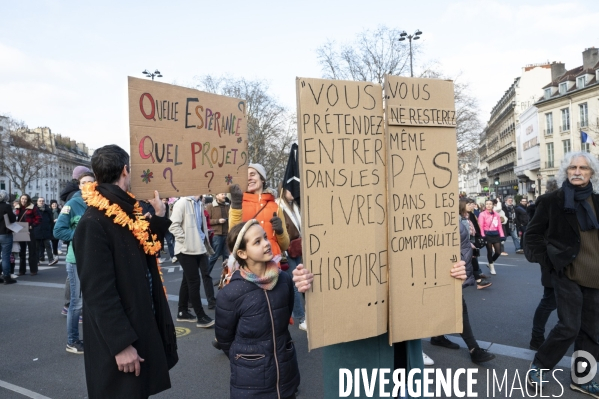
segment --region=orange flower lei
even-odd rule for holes
[[[122,209],[118,204],[110,204],[109,200],[101,195],[96,189],[98,183],[95,182],[84,185],[82,192],[82,197],[88,206],[93,206],[101,211],[106,210],[105,215],[109,217],[115,215],[113,222],[128,228],[139,241],[143,248],[145,253],[149,255],[156,255],[162,247],[161,243],[157,239],[157,235],[148,233],[149,223],[142,214],[142,210],[137,200],[134,207],[135,220],[131,219]],[[160,265],[157,263],[158,272],[163,284],[164,280]],[[166,286],[163,285],[165,295],[167,295]],[[133,198],[136,198],[132,193],[126,192]],[[150,237],[152,242],[147,242]]]
[[[95,207],[101,211],[105,211],[105,215],[109,217],[114,216],[113,222],[128,228],[138,240],[142,246],[145,253],[149,255],[154,255],[158,253],[162,247],[155,234],[150,235],[148,231],[149,223],[142,214],[142,210],[137,201],[134,206],[135,220],[131,219],[122,209],[118,204],[110,204],[109,200],[101,195],[96,189],[97,181],[84,186],[82,190],[82,197],[88,206]],[[133,194],[127,193],[133,198],[135,198]]]

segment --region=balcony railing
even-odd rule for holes
[[[560,125],[560,133],[567,132],[570,130],[570,126],[568,125]]]
[[[546,136],[554,134],[553,133],[553,128],[549,128],[551,129],[544,129],[544,133]]]
[[[588,126],[588,120],[584,120],[580,122],[577,122],[577,127],[578,129],[583,128],[589,127]]]
[[[545,164],[545,168],[554,168],[554,161],[546,161]]]

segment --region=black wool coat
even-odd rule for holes
[[[551,287],[551,280],[550,273],[554,271],[560,273],[576,258],[580,249],[580,232],[576,213],[566,213],[564,209],[565,200],[563,191],[561,188],[556,191],[542,195],[536,200],[536,209],[533,217],[528,224],[525,234],[526,245],[524,247],[525,255],[528,261],[540,263],[542,275],[541,281],[544,286]],[[599,216],[599,195],[592,194],[595,211]],[[599,243],[599,231],[597,231],[598,245]]]
[[[175,365],[178,359],[174,326],[157,267],[155,257],[144,253],[138,241],[128,229],[116,224],[100,210],[89,206],[77,226],[73,240],[83,299],[84,361],[89,399],[122,398],[144,398],[170,388],[169,369]],[[118,371],[115,356],[130,345],[133,346],[145,361],[141,363],[141,374],[137,377],[132,373]],[[170,223],[168,219],[155,216],[150,221],[150,228],[161,240]],[[151,274],[151,291],[147,274],[148,270]],[[118,186],[112,185],[122,193],[126,195]]]
[[[33,228],[34,230],[35,239],[44,240],[52,238],[53,228],[53,218],[52,211],[50,207],[46,205],[42,208],[37,207],[37,205],[34,205],[40,213],[41,217],[41,223]]]
[[[277,284],[272,290],[267,291],[241,277],[240,272],[236,271],[233,275],[229,284],[224,287],[217,296],[215,326],[216,337],[222,348],[229,357],[231,370],[230,387],[230,399],[272,399],[289,397],[295,393],[300,382],[300,378],[295,348],[288,329],[294,302],[293,282],[287,273],[280,272]]]

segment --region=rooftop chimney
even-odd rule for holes
[[[582,53],[583,57],[583,69],[585,70],[591,68],[593,68],[599,61],[599,49],[597,49],[593,47],[587,49]]]
[[[566,73],[565,64],[561,62],[553,62],[551,65],[551,78],[552,82],[555,81],[561,76]]]

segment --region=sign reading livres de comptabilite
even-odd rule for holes
[[[228,192],[231,184],[239,184],[242,188],[247,186],[248,145],[247,136],[246,103],[242,100],[163,83],[128,77],[131,166],[131,190],[139,199],[152,198],[156,189],[162,197],[175,197],[213,193]]]
[[[457,144],[453,82],[433,79],[407,78],[387,75],[385,80],[384,93],[386,102],[387,166],[387,187],[389,278],[389,340],[395,342],[462,331],[461,282],[450,277],[449,270],[460,257],[460,240],[458,204]]]
[[[388,311],[387,270],[386,157],[382,96],[382,86],[364,82],[297,78],[296,82],[298,106],[298,130],[301,179],[302,228],[304,264],[315,276],[312,290],[307,293],[306,311],[310,349],[377,336],[386,332]]]

